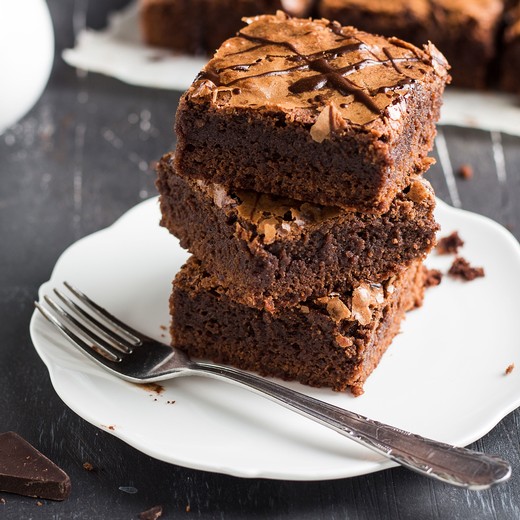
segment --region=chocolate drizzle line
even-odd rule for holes
[[[282,57],[295,61],[297,65],[285,69],[269,71],[237,78],[225,84],[221,82],[220,73],[226,70],[247,71],[259,62],[237,64],[217,70],[209,68],[199,74],[198,79],[208,79],[218,86],[230,87],[242,81],[255,78],[285,75],[296,71],[311,70],[319,73],[314,75],[297,80],[289,87],[289,91],[295,94],[319,90],[327,86],[336,90],[343,95],[353,95],[355,99],[363,104],[371,111],[377,114],[381,111],[372,98],[376,94],[393,90],[409,84],[413,82],[398,64],[402,62],[419,61],[419,55],[415,52],[416,58],[395,58],[387,47],[381,48],[388,60],[382,60],[377,57],[364,42],[351,35],[345,35],[338,24],[330,23],[327,27],[344,41],[348,38],[349,42],[334,48],[307,55],[301,54],[293,44],[287,41],[276,41],[239,32],[238,36],[256,45],[232,54],[235,55],[242,54],[268,46],[281,46],[294,54],[294,56],[273,56]],[[371,92],[348,79],[347,76],[368,66],[389,65],[393,67],[397,73],[406,76],[395,85],[386,86]],[[336,58],[347,53],[366,49],[372,57],[363,59],[358,62],[342,68],[334,68],[328,60]]]
[[[400,74],[404,74],[403,70],[398,66],[396,61],[392,55],[389,48],[385,47],[382,48],[384,49],[382,49],[384,53],[390,61],[396,72]]]

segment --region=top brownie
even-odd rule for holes
[[[385,213],[396,194],[409,184],[411,176],[424,172],[432,161],[426,156],[432,147],[445,83],[449,80],[448,65],[442,54],[430,43],[420,49],[399,39],[376,36],[326,20],[296,19],[280,13],[254,17],[237,35],[224,43],[181,99],[176,120],[177,138],[176,167],[179,175],[221,184],[233,189],[248,189],[326,205],[332,205],[373,213]]]

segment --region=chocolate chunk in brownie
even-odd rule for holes
[[[496,51],[495,44],[503,10],[503,0],[479,0],[475,1],[447,0],[319,0],[320,15],[363,30],[387,36],[394,36],[418,45],[431,41],[445,55],[452,67],[453,84],[460,87],[485,88],[489,65]]]
[[[241,18],[256,15],[260,13],[274,13],[278,10],[282,10],[293,16],[308,16],[311,5],[311,0],[140,0],[140,15],[141,31],[145,42],[150,45],[169,48],[181,52],[192,54],[213,54],[223,41],[231,37],[245,25]]]
[[[479,277],[485,277],[484,269],[481,267],[472,267],[467,260],[461,257],[457,257],[454,261],[448,272],[449,275],[453,277],[463,279],[461,280],[471,281]]]
[[[438,226],[434,219],[435,198],[429,183],[422,178],[415,179],[411,186],[396,196],[387,212],[382,215],[367,214],[244,190],[230,191],[219,185],[185,179],[175,174],[172,155],[166,155],[159,164],[157,186],[161,196],[162,225],[179,238],[182,246],[202,260],[207,270],[218,278],[234,299],[248,305],[263,308],[294,305],[310,297],[319,297],[366,280],[379,282],[403,270],[415,260],[424,258],[434,245]]]
[[[506,20],[507,25],[503,37],[503,51],[501,63],[501,87],[505,90],[520,93],[520,2],[516,6],[507,11]]]
[[[340,391],[349,388],[355,396],[362,393],[364,383],[399,330],[405,312],[421,304],[424,290],[424,271],[420,261],[414,263],[408,270],[379,284],[364,283],[345,293],[332,293],[322,298],[306,300],[299,305],[272,313],[243,305],[234,301],[216,278],[205,272],[199,261],[192,256],[175,278],[170,302],[172,343],[195,358],[202,358],[271,376],[319,387],[325,386]]]
[[[328,21],[289,18],[280,12],[275,16],[260,16],[249,20],[249,24],[236,37],[226,41],[196,79],[179,104],[176,126],[178,141],[176,155],[177,172],[183,177],[221,184],[234,190],[244,189],[273,194],[319,204],[336,206],[381,214],[386,212],[395,196],[410,183],[410,177],[425,171],[432,162],[427,156],[432,146],[444,87],[449,78],[446,60],[432,44],[420,49],[398,39],[379,37]]]
[[[464,245],[464,241],[460,237],[457,231],[453,231],[450,235],[440,238],[437,244],[436,249],[437,254],[458,254],[458,249]]]

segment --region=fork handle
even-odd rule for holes
[[[498,457],[435,441],[370,419],[358,414],[318,400],[249,373],[225,366],[197,363],[193,368],[197,373],[219,379],[230,380],[260,395],[270,399],[339,433],[418,473],[450,484],[475,490],[484,489],[509,478],[511,474],[511,468],[508,462]]]

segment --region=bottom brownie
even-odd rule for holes
[[[326,386],[340,392],[349,388],[354,395],[363,394],[363,385],[398,332],[406,311],[421,305],[424,291],[425,271],[420,260],[413,263],[410,268],[380,284],[362,284],[347,293],[332,293],[328,296],[316,299],[310,299],[294,307],[272,313],[243,305],[232,300],[216,278],[205,272],[196,258],[191,257],[175,278],[170,303],[172,344],[184,350],[191,356],[258,372],[263,375],[283,378],[318,387]]]

